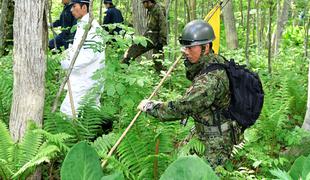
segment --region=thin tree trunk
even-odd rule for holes
[[[103,14],[102,16],[103,13],[103,9],[102,11],[103,6],[102,8],[103,4],[103,0],[100,0],[99,14],[99,24],[102,25],[103,23]]]
[[[43,110],[44,108],[45,86],[46,56],[47,38],[47,25],[46,16],[44,10],[46,4],[45,0],[40,1],[34,0],[30,0],[26,1],[22,0],[16,0],[15,6],[14,29],[14,47],[13,52],[14,66],[13,68],[14,74],[13,98],[10,119],[10,129],[11,135],[16,142],[21,138],[22,138],[25,132],[27,121],[31,120],[35,121],[38,126],[42,126]]]
[[[205,5],[205,1],[202,1],[201,8],[201,18],[204,18],[205,14],[205,7],[206,9]]]
[[[238,38],[236,29],[235,20],[233,9],[233,5],[232,1],[228,1],[228,2],[223,10],[222,9],[224,22],[226,36],[226,40],[227,48],[230,49],[237,49],[238,47]]]
[[[184,8],[185,18],[187,21],[186,20],[187,23],[191,21],[190,12],[190,8],[187,2],[187,0],[184,0]]]
[[[271,53],[272,55],[271,48],[271,44],[272,44],[271,42],[272,38],[271,40],[271,35],[272,29],[271,31],[272,25],[271,27],[272,19],[272,7],[273,5],[272,0],[270,0],[269,3],[270,3],[269,12],[269,22],[268,37],[268,71],[270,75],[272,73],[271,62],[271,55],[272,57]]]
[[[256,4],[255,2],[256,6],[257,12],[256,16],[257,14],[256,19],[256,35],[257,49],[257,53],[260,54],[261,43],[260,24],[260,0],[256,0]]]
[[[146,28],[147,22],[146,15],[147,12],[140,0],[132,0],[133,16],[133,25],[135,29],[136,33],[141,34],[139,35],[143,34]]]
[[[166,13],[165,11],[166,15],[166,19],[165,19],[167,26],[167,32],[166,33],[168,38],[167,39],[167,43],[168,45],[170,41],[169,40],[170,26],[170,22],[168,16],[169,18],[169,13],[171,5],[171,0],[167,0],[166,5],[167,9],[166,7]]]
[[[299,19],[296,17],[296,8],[292,8],[294,7],[296,6],[295,0],[291,0],[292,7],[291,17],[292,19],[292,24],[294,28],[298,23],[295,22]]]
[[[308,49],[309,35],[309,31],[310,17],[308,17],[308,19],[305,25],[305,37],[304,41],[305,53],[304,54],[307,59],[308,57]]]
[[[174,23],[174,34],[175,32],[174,37],[174,47],[177,47],[178,35],[178,0],[175,0],[174,15],[175,20]],[[176,60],[176,55],[175,58]]]
[[[1,8],[0,25],[0,57],[3,56],[5,47],[6,35],[6,23],[8,15],[8,4],[9,0],[2,0]]]
[[[190,2],[189,6],[190,8],[189,7],[190,11],[190,20],[192,20],[196,19],[196,0],[191,0],[188,2]]]
[[[239,0],[239,6],[241,17],[241,25],[244,29],[244,22],[243,9],[243,0]]]
[[[306,113],[302,127],[304,129],[308,131],[310,131],[310,65],[309,63],[308,72],[308,92],[307,105],[307,109]],[[309,17],[306,23],[305,28],[305,56],[308,60],[309,59],[308,54],[308,49],[309,33],[310,17]]]
[[[255,40],[256,36],[255,31],[257,14],[256,14],[252,16],[252,44],[255,44],[256,41]]]
[[[288,20],[288,12],[290,8],[290,0],[284,0],[283,3],[282,14],[281,12],[279,18],[278,16],[277,25],[275,39],[273,47],[274,49],[274,54],[277,55],[278,53],[279,45],[281,41],[283,32],[285,27],[285,25]]]
[[[246,39],[246,48],[245,53],[246,61],[246,65],[248,66],[250,65],[249,60],[249,43],[250,27],[250,18],[251,0],[248,0],[247,3],[248,7],[247,8],[247,24]]]
[[[262,13],[260,24],[260,34],[261,44],[262,48],[265,48],[266,46],[266,40],[265,31],[266,15],[267,11],[266,13],[267,10],[262,10],[262,11],[261,15]]]
[[[275,50],[274,46],[275,48],[276,34],[276,29],[272,34],[272,39],[271,44],[272,42],[271,47],[271,54],[274,55],[275,55]],[[277,0],[276,4],[277,10],[277,22],[279,21],[281,14],[281,4],[280,0]]]

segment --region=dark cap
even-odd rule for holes
[[[71,3],[69,4],[81,3],[85,3],[89,4],[90,3],[89,0],[71,0]]]
[[[109,4],[107,3],[113,4],[112,0],[104,0],[104,4]]]

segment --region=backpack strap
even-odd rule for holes
[[[202,74],[206,74],[213,71],[220,69],[224,69],[224,70],[226,69],[226,65],[221,63],[213,63],[203,69],[200,74],[200,75]]]

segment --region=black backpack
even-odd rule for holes
[[[255,123],[259,116],[261,112],[263,106],[264,98],[264,93],[261,82],[259,77],[256,73],[252,72],[245,67],[245,65],[240,65],[235,63],[232,58],[229,62],[223,57],[225,60],[225,64],[219,63],[214,63],[208,66],[202,73],[208,73],[215,70],[220,69],[225,69],[229,79],[230,84],[231,100],[230,104],[227,110],[223,112],[224,116],[233,120],[236,120],[244,129],[249,127]]]

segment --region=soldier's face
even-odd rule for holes
[[[71,10],[72,14],[76,19],[80,19],[85,15],[87,14],[87,6],[85,5],[81,6],[80,4],[76,3],[74,5],[73,3]]]
[[[186,47],[183,49],[182,50],[184,54],[190,62],[194,64],[198,63],[201,53],[202,49],[203,48],[199,45],[195,45],[197,46]]]

